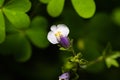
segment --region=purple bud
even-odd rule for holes
[[[59,80],[69,80],[70,76],[68,72],[64,73],[60,76],[59,75]]]
[[[70,46],[70,42],[68,38],[69,37],[62,37],[61,35],[60,40],[61,41],[59,41],[62,47],[63,46],[65,48],[69,48]]]

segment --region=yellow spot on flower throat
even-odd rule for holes
[[[61,33],[59,30],[55,35],[57,38],[63,35]]]

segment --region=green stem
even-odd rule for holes
[[[74,57],[75,55],[76,57],[76,54],[73,48],[74,47],[71,47],[71,51]]]
[[[71,40],[71,44],[70,51],[72,52],[73,56],[76,56],[76,54],[73,47],[73,39]]]
[[[101,56],[99,57],[95,60],[88,62],[89,63],[85,66],[87,67],[99,62],[105,59],[103,58],[105,57]]]

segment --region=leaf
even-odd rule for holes
[[[116,8],[112,13],[112,18],[115,23],[120,26],[120,8]]]
[[[36,17],[32,20],[32,21],[30,29],[27,30],[26,33],[29,38],[32,42],[33,44],[41,48],[43,48],[47,47],[49,43],[48,44],[47,35],[47,20],[45,18],[38,16]]]
[[[72,2],[72,4],[74,8],[79,15],[84,18],[90,18],[94,15],[96,8],[94,0],[71,0]]]
[[[6,55],[13,54],[17,48],[15,47],[16,43],[16,38],[17,40],[16,36],[18,35],[14,34],[16,35],[12,35],[6,36],[6,40],[1,44],[0,45],[0,52],[2,55]],[[15,38],[15,39],[14,40],[14,38]],[[14,51],[14,49],[15,49],[15,50]]]
[[[119,67],[119,63],[114,59],[110,58],[106,58],[105,62],[106,62],[107,67],[110,68],[112,66]]]
[[[59,50],[64,51],[69,50],[65,48],[63,48],[65,47],[60,47]]]
[[[0,43],[2,43],[5,39],[5,23],[3,14],[1,10],[0,11]]]
[[[30,21],[29,16],[23,12],[18,12],[9,10],[5,8],[3,10],[5,14],[5,15],[8,19],[15,27],[20,29],[24,29],[29,27]]]
[[[77,63],[72,62],[68,61],[66,61],[62,67],[62,72],[67,72],[71,70],[72,69],[76,69]]]
[[[66,0],[51,0],[48,5],[47,8],[48,14],[53,17],[57,17],[62,13],[64,5],[64,1]]]
[[[114,51],[116,52],[112,52],[112,53],[109,57],[113,58],[114,59],[118,59],[116,58],[120,57],[120,52],[118,51]]]
[[[0,7],[2,7],[5,0],[0,0]]]
[[[32,54],[31,50],[31,46],[27,39],[24,37],[20,37],[20,39],[18,41],[19,46],[18,49],[19,49],[18,52],[15,53],[14,56],[16,60],[17,61],[21,62],[25,62],[29,60],[31,57],[31,52]],[[17,47],[17,46],[16,45],[16,47]]]
[[[119,57],[120,57],[120,52],[116,51],[114,52],[112,51],[112,47],[110,43],[108,43],[106,48],[103,52],[103,56],[104,56],[107,67],[110,68],[112,66],[119,67],[119,65],[116,59]]]
[[[15,28],[12,23],[10,23],[8,19],[5,18],[5,22],[6,34],[11,34],[18,33],[18,29]]]
[[[103,54],[106,58],[107,55],[111,55],[112,53],[112,47],[110,43],[108,43],[104,51],[103,50]]]
[[[31,55],[31,47],[29,43],[25,37],[21,34],[19,33],[15,33],[17,34],[12,34],[7,36],[5,41],[3,42],[5,43],[0,44],[0,53],[2,53],[4,55],[10,55],[10,54],[14,55],[14,56],[17,61],[24,62],[30,59]]]
[[[31,2],[28,0],[11,0],[3,7],[5,8],[13,11],[17,11],[18,13],[18,11],[21,12],[27,12],[31,7]]]
[[[86,65],[88,62],[88,61],[84,59],[80,59],[79,63],[82,67],[82,65]]]
[[[119,67],[119,64],[116,59],[119,57],[120,57],[120,52],[116,51],[114,52],[112,52],[112,54],[106,57],[105,60],[107,67],[110,68],[112,66]]]
[[[45,4],[49,3],[51,0],[38,0],[41,2]]]

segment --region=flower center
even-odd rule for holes
[[[60,37],[61,36],[61,32],[59,30],[55,35],[56,37]]]
[[[55,32],[55,36],[59,39],[62,35],[60,31],[59,30],[56,34]]]

